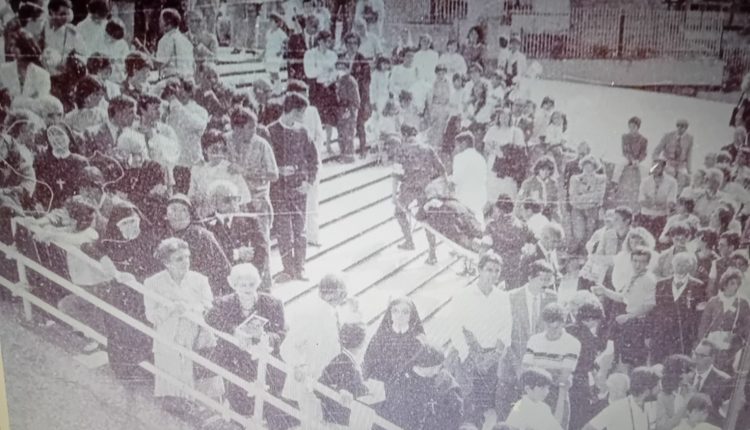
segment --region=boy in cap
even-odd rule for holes
[[[423,344],[411,367],[399,375],[392,391],[386,401],[384,409],[385,417],[406,430],[445,430],[458,428],[463,420],[463,400],[460,388],[449,372],[443,368],[445,357],[444,352],[438,347],[428,344]]]

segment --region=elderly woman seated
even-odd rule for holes
[[[482,225],[476,215],[467,207],[458,201],[455,196],[454,185],[441,178],[429,184],[426,189],[427,201],[418,211],[416,216],[417,220],[427,223],[430,227],[450,240],[466,249],[479,252],[479,242],[482,236]]]

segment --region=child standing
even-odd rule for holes
[[[355,160],[353,153],[354,138],[356,130],[357,118],[361,101],[357,82],[351,74],[348,62],[339,60],[336,64],[336,69],[338,76],[335,86],[338,107],[337,118],[337,129],[339,134],[340,158],[341,163],[353,163]]]
[[[562,430],[562,427],[552,413],[551,409],[545,400],[549,393],[552,382],[552,378],[548,371],[536,368],[530,368],[522,373],[520,379],[525,394],[513,407],[505,423],[510,426],[521,428],[528,430]]]

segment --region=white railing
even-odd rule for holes
[[[197,353],[159,335],[154,329],[99,298],[67,279],[55,273],[29,257],[18,252],[15,247],[0,242],[0,251],[7,258],[16,260],[19,282],[13,282],[0,275],[0,284],[22,299],[26,318],[32,319],[32,305],[55,317],[103,345],[107,343],[106,337],[92,328],[70,316],[31,293],[25,270],[30,269],[93,305],[102,311],[153,339],[174,349],[194,363],[202,366],[245,391],[256,399],[252,417],[246,417],[190,387],[146,361],[139,364],[145,370],[169,381],[187,392],[195,399],[222,416],[230,419],[247,429],[263,427],[263,405],[267,403],[301,422],[304,429],[324,429],[324,424],[304,416],[302,412],[266,391],[266,378],[267,364],[289,375],[294,374],[283,361],[255,347],[247,347],[233,336],[215,329],[198,318],[186,317],[192,322],[207,330],[217,337],[245,351],[258,360],[256,381],[249,382]],[[350,425],[354,428],[371,429],[375,424],[386,430],[401,430],[399,427],[377,415],[371,408],[355,400],[346,406],[352,410]],[[101,269],[100,264],[77,248],[66,244],[52,243],[63,251],[97,269]],[[170,304],[169,300],[145,288],[137,282],[126,282],[126,286],[157,302]],[[315,391],[343,405],[340,394],[316,381],[314,385]],[[37,227],[28,223],[22,218],[15,218],[11,221],[14,234],[19,225],[33,233],[39,231]]]

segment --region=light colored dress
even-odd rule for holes
[[[186,309],[185,314],[178,314],[173,307],[144,296],[146,318],[152,323],[158,335],[188,349],[192,349],[200,331],[200,327],[185,317],[191,316],[202,320],[204,315],[212,306],[213,298],[208,278],[196,272],[189,271],[179,284],[173,280],[167,271],[162,271],[144,281],[145,289],[162,296],[173,303],[182,303]],[[199,381],[194,380],[193,362],[174,348],[158,341],[154,341],[153,348],[155,367],[180,381],[185,385],[214,398],[223,395],[223,383],[221,378],[217,376]],[[191,398],[190,394],[182,388],[174,385],[164,377],[155,375],[154,396],[158,397],[169,396]]]

